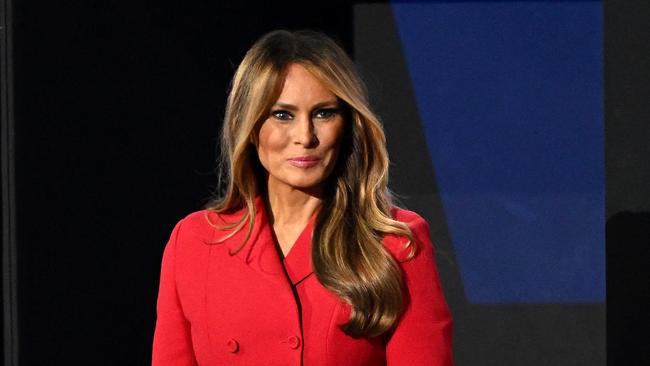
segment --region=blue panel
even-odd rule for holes
[[[604,143],[602,63],[602,4],[598,2],[446,2],[400,3],[392,4],[428,145],[440,189],[468,300],[473,303],[603,302],[605,295],[604,182]]]

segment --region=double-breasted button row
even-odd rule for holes
[[[296,349],[300,348],[301,344],[301,338],[297,336],[291,336],[284,340],[280,343],[286,343],[290,349]],[[233,353],[237,353],[239,350],[239,344],[236,339],[231,338],[226,341],[226,347],[229,352]]]

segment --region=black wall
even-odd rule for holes
[[[28,0],[14,2],[14,35],[16,158],[18,271],[19,349],[20,365],[148,365],[155,318],[155,306],[162,249],[176,220],[205,203],[216,180],[215,165],[218,133],[229,81],[245,50],[266,31],[277,28],[297,29],[306,27],[325,30],[350,47],[351,8],[333,3],[321,4],[317,10],[302,4],[283,5],[204,1],[181,3],[169,1],[48,1]]]
[[[606,171],[607,301],[607,323],[608,365],[650,365],[650,349],[648,345],[650,322],[648,312],[650,302],[650,172],[650,2],[638,0],[634,1],[605,1],[605,61]]]

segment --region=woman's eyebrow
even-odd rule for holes
[[[331,100],[320,102],[316,104],[311,108],[314,109],[320,108],[324,106],[338,106],[338,100],[336,99],[332,99],[334,100]],[[289,110],[295,111],[299,109],[298,107],[291,104],[286,103],[282,102],[275,102],[274,106],[283,108]]]
[[[322,108],[320,107],[329,106],[338,106],[338,101],[337,99],[333,99],[333,100],[326,101],[318,103],[312,107],[314,108],[312,109]]]

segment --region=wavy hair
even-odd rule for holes
[[[221,194],[206,205],[207,209],[221,214],[243,208],[245,213],[238,221],[221,225],[232,231],[222,241],[247,226],[247,233],[239,249],[243,247],[250,237],[256,215],[254,201],[256,195],[264,192],[263,178],[265,173],[258,159],[255,147],[260,126],[266,118],[281,92],[288,65],[298,62],[336,95],[343,105],[346,130],[336,166],[327,181],[322,208],[319,212],[312,236],[312,260],[314,273],[321,284],[351,306],[350,319],[340,327],[347,334],[354,337],[370,337],[380,335],[392,329],[403,310],[403,281],[399,265],[382,243],[383,235],[392,234],[408,238],[404,248],[409,250],[407,258],[412,257],[415,249],[412,233],[407,225],[392,218],[393,199],[387,185],[389,161],[383,129],[379,120],[370,109],[366,88],[349,57],[335,41],[320,32],[277,30],[264,35],[248,51],[236,71],[231,84],[225,112],[221,144],[221,177],[224,181]]]

